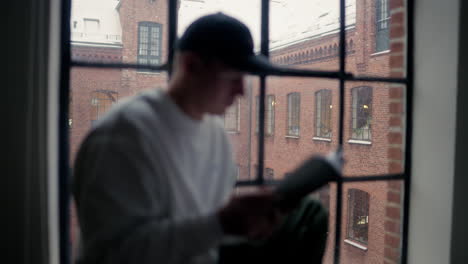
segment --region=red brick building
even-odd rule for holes
[[[337,80],[312,78],[267,77],[265,125],[265,178],[281,179],[312,154],[325,154],[337,148],[338,142],[339,84]],[[167,57],[167,1],[139,0],[108,0],[100,16],[94,17],[91,12],[77,13],[72,18],[72,56],[73,60],[161,64]],[[365,176],[402,172],[404,87],[374,82],[347,82],[345,88],[344,150],[346,161],[345,176]],[[344,184],[344,191],[342,227],[341,263],[397,263],[400,253],[401,185],[397,182],[367,182]],[[404,5],[403,1],[369,0],[348,1],[347,13],[351,19],[347,20],[346,41],[346,70],[357,75],[370,75],[384,77],[402,77],[404,70]],[[130,69],[96,69],[79,67],[71,70],[71,107],[70,111],[71,153],[73,158],[81,141],[91,126],[93,121],[97,119],[121,98],[134,95],[142,91],[164,85],[167,80],[166,74]],[[338,20],[325,11],[318,21],[328,19],[332,23],[312,25],[311,30],[298,34],[295,38],[272,41],[270,55],[273,62],[285,66],[306,69],[337,70],[339,45],[338,34]],[[234,147],[239,179],[254,179],[257,162],[258,102],[259,82],[257,77],[248,77],[246,81],[246,94],[226,112],[224,119],[226,128]],[[324,263],[333,263],[336,191],[333,184],[319,192],[318,196],[330,211],[330,237]],[[114,24],[114,34],[100,31],[109,20]]]

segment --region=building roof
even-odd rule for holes
[[[121,39],[122,31],[120,23],[119,14],[116,8],[119,3],[119,0],[101,0],[97,1],[93,0],[72,0],[72,6],[71,19],[70,23],[71,27],[71,37],[72,45],[110,46],[121,46]]]

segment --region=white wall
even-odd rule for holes
[[[454,165],[455,151],[455,136],[458,54],[459,12],[459,0],[420,0],[415,2],[415,84],[414,101],[413,156],[409,237],[409,247],[408,251],[409,263],[442,264],[450,263],[450,258]]]

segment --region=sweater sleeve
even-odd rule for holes
[[[77,204],[79,218],[82,235],[82,252],[81,263],[169,263],[187,263],[194,258],[206,254],[219,243],[223,234],[215,212],[190,219],[174,220],[169,217],[167,201],[164,195],[165,186],[161,186],[158,175],[154,175],[157,160],[151,159],[142,151],[143,147],[136,147],[126,139],[102,137],[88,138],[82,147],[75,164],[75,178],[74,193]]]

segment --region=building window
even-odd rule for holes
[[[300,95],[298,92],[294,92],[287,95],[288,104],[287,129],[287,135],[292,136],[299,136],[300,126]]]
[[[369,195],[367,192],[356,189],[348,189],[348,216],[347,237],[352,240],[357,241],[366,245],[368,241],[369,211]]]
[[[351,90],[352,94],[352,133],[351,138],[353,139],[370,141],[371,139],[372,108],[372,87],[362,86],[364,87],[356,87]]]
[[[161,53],[162,33],[162,29],[161,24],[156,23],[152,22],[140,22],[138,25],[138,64],[147,65],[157,65],[161,63]]]
[[[239,115],[240,107],[240,101],[238,98],[231,106],[227,108],[225,113],[224,116],[224,123],[225,129],[226,131],[237,132],[239,131],[239,123],[240,113]]]
[[[112,105],[116,103],[118,99],[118,93],[110,91],[94,91],[93,93],[92,91],[91,106],[91,123],[93,124],[100,118],[110,109]]]
[[[263,175],[265,180],[274,180],[274,169],[270,168],[265,168],[263,172],[265,173]],[[255,175],[258,175],[258,165],[256,165],[258,164],[254,165],[255,171]]]
[[[376,0],[376,17],[375,15],[376,23],[376,32],[375,36],[376,40],[375,48],[376,52],[384,51],[389,49],[389,39],[390,17],[389,4],[389,0]]]
[[[320,137],[327,138],[331,138],[331,124],[332,102],[332,96],[330,90],[321,90],[315,93],[315,101],[316,105],[315,110],[315,136]]]
[[[275,116],[275,107],[276,103],[275,96],[273,95],[267,95],[266,98],[266,102],[265,109],[266,107],[265,126],[265,133],[268,137],[269,136],[274,134]],[[259,128],[259,122],[260,118],[259,113],[260,113],[259,96],[256,96],[256,128],[255,130],[258,134]]]
[[[100,25],[100,21],[97,19],[86,19],[85,17],[84,22],[84,28],[86,33],[98,33],[99,31]]]
[[[274,178],[274,170],[271,168],[265,168],[264,174],[264,178],[268,180],[273,180]]]

